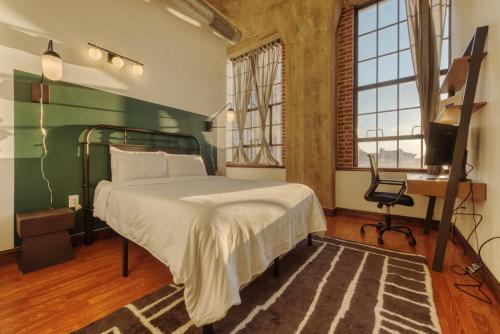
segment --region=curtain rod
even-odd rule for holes
[[[282,41],[279,38],[275,40],[267,43],[254,49],[249,51],[244,54],[241,55],[230,59],[233,63],[238,62],[239,62],[245,59],[250,55],[257,53],[261,53],[278,46],[282,45]]]

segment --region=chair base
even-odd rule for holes
[[[363,237],[365,233],[365,227],[368,226],[375,227],[378,232],[378,236],[377,241],[379,245],[384,245],[383,236],[386,231],[395,231],[406,235],[409,240],[409,246],[416,246],[416,241],[414,237],[410,228],[402,225],[398,225],[392,226],[390,217],[386,217],[386,222],[380,222],[377,224],[365,224],[360,228],[360,233]]]

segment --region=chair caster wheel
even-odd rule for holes
[[[379,245],[383,245],[384,243],[384,241],[380,238],[378,238],[377,242]]]
[[[363,236],[365,235],[365,231],[363,227],[360,229],[360,233],[362,237]]]
[[[417,240],[413,239],[411,241],[410,239],[409,245],[413,247],[416,246],[416,241]]]

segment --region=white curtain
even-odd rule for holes
[[[444,30],[446,9],[447,0],[406,0],[409,33],[414,69],[421,108],[421,112],[424,137],[427,143],[429,123],[435,119],[439,103],[439,98],[440,56]]]
[[[261,134],[260,135],[260,144],[257,153],[253,162],[254,164],[275,165],[279,165],[279,161],[274,158],[266,134],[266,126],[266,122],[269,112],[274,83],[278,66],[281,56],[281,47],[278,42],[274,42],[251,52],[249,56],[251,64],[257,103],[259,113]]]
[[[244,164],[251,163],[243,147],[244,131],[248,108],[254,81],[252,73],[251,62],[249,57],[240,57],[233,60],[233,71],[234,97],[236,120],[238,132],[238,146],[234,155],[233,156],[233,163]]]

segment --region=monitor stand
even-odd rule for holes
[[[439,166],[440,167],[435,169],[436,174],[428,173],[426,175],[425,179],[430,180],[435,180],[437,179],[442,180],[446,180],[449,178],[449,174],[441,174],[442,168]],[[461,175],[459,179],[461,182],[465,182],[469,180],[467,177],[467,159],[468,151],[466,150],[464,154],[463,162],[461,166],[462,170],[461,171]]]

